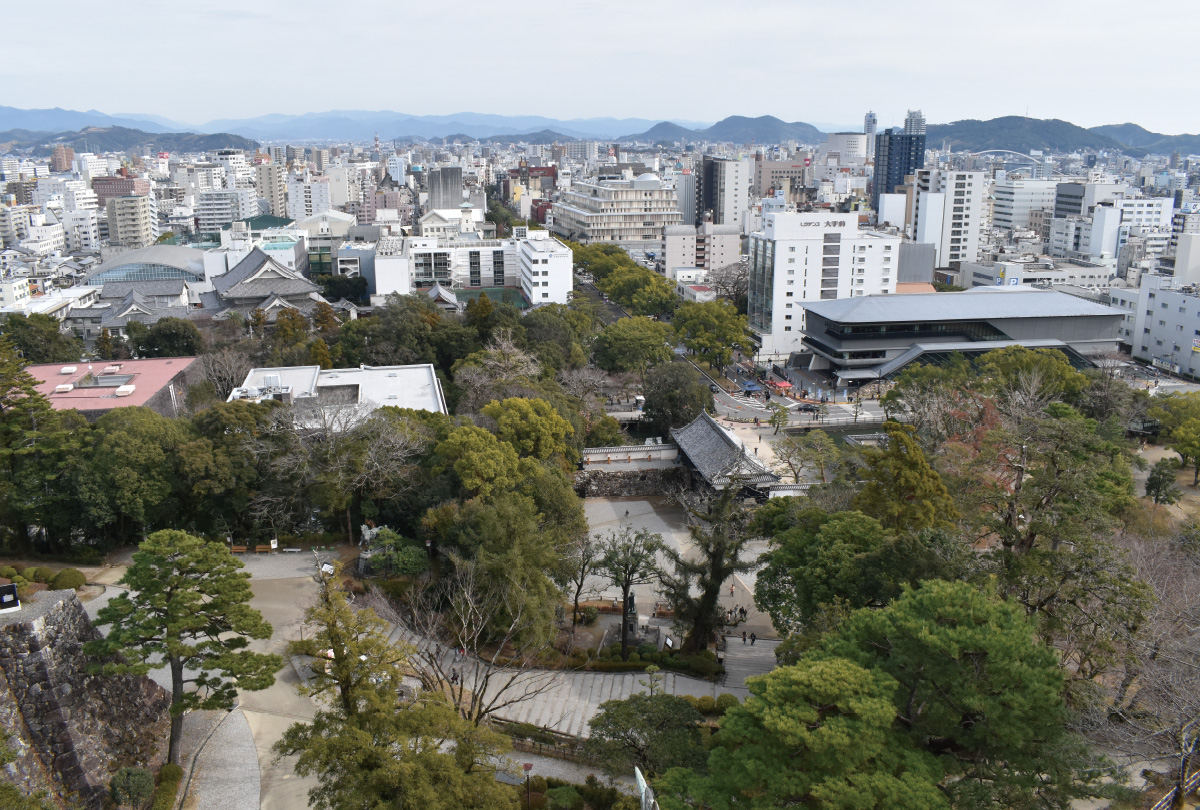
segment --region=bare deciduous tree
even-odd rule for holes
[[[707,283],[719,296],[735,300],[746,293],[748,288],[749,264],[745,259],[710,271],[708,275]]]
[[[553,637],[554,628],[536,626],[539,613],[530,609],[520,588],[513,583],[486,578],[476,562],[450,556],[453,572],[439,579],[417,583],[397,606],[392,604],[376,590],[367,601],[378,614],[405,629],[405,640],[415,649],[409,660],[426,690],[447,693],[463,718],[478,725],[495,713],[535,697],[556,686],[557,671],[537,668]]]
[[[226,400],[234,388],[240,386],[251,369],[252,363],[248,354],[230,346],[224,346],[203,356],[201,361],[204,378],[212,382],[221,401]]]
[[[584,367],[573,369],[565,369],[559,373],[558,378],[564,389],[571,395],[583,401],[586,405],[591,397],[603,390],[609,383],[609,375],[600,369],[589,367]]]

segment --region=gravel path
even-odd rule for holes
[[[200,753],[193,773],[189,795],[195,797],[195,810],[259,810],[260,776],[257,753],[248,723],[241,709],[227,713]]]
[[[522,763],[533,763],[531,775],[564,780],[583,785],[589,775],[595,775],[603,784],[607,784],[607,776],[598,768],[558,758],[523,752],[514,751],[507,755],[511,767],[503,769],[523,783],[524,775]],[[632,795],[634,788],[633,778],[617,779],[615,786],[624,792]]]

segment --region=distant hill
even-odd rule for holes
[[[1132,149],[1125,150],[1133,153],[1169,155],[1176,151],[1184,155],[1200,153],[1200,135],[1184,134],[1171,136],[1153,132],[1133,123],[1114,125],[1104,125],[1090,128],[1090,131],[1109,137]]]
[[[153,151],[184,152],[198,152],[226,148],[251,150],[260,146],[257,142],[227,133],[206,134],[184,133],[149,133],[136,128],[114,127],[89,127],[73,132],[31,132],[27,130],[12,130],[0,133],[0,144],[8,144],[10,149],[29,150],[36,155],[49,154],[55,144],[63,144],[77,151],[120,152],[147,148]]]
[[[171,131],[177,131],[177,127],[165,126],[156,122],[108,115],[95,110],[85,111],[65,110],[60,108],[42,109],[22,109],[4,106],[0,106],[0,130],[16,130],[20,129],[37,132],[59,132],[69,130],[77,130],[91,126],[121,126],[139,128],[143,131],[156,133]]]
[[[536,132],[512,135],[496,135],[483,139],[490,142],[511,143],[521,142],[531,144],[545,145],[556,143],[563,143],[580,140],[577,138],[569,136],[550,129],[544,129]]]
[[[777,143],[788,140],[795,140],[807,143],[817,143],[823,141],[825,136],[821,131],[809,124],[801,122],[787,123],[773,116],[763,116],[755,118],[740,116],[730,116],[707,128],[692,130],[667,122],[663,122],[642,133],[623,136],[618,140],[643,142],[676,141],[720,141],[770,143]]]
[[[1121,149],[1122,144],[1110,137],[1058,119],[1035,119],[1018,116],[1006,116],[985,121],[972,119],[945,124],[928,125],[926,142],[930,148],[939,147],[944,143],[957,150],[979,151],[993,149],[1005,149],[1026,153],[1032,150],[1067,152],[1088,149]]]

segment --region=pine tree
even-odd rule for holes
[[[958,519],[957,508],[939,474],[932,468],[917,441],[915,428],[891,420],[883,424],[888,440],[886,450],[872,449],[864,453],[867,464],[862,473],[866,483],[854,500],[854,507],[879,520],[887,528],[899,531],[914,531],[949,524]]]
[[[168,762],[179,765],[183,713],[192,709],[231,709],[238,690],[258,691],[269,687],[282,663],[281,657],[247,651],[248,639],[268,639],[273,629],[250,604],[250,574],[239,571],[243,566],[222,543],[209,542],[180,531],[164,530],[153,533],[141,544],[120,583],[128,588],[100,610],[96,625],[112,625],[106,638],[85,644],[85,652],[108,660],[92,669],[105,674],[145,674],[151,670],[169,665],[172,683],[171,722]]]

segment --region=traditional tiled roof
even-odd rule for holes
[[[734,478],[739,479],[743,485],[753,486],[777,482],[779,478],[768,470],[764,463],[746,449],[742,441],[704,412],[685,427],[670,430],[672,438],[690,463],[709,485],[721,490]]]
[[[182,295],[186,285],[183,279],[166,279],[162,280],[107,282],[103,285],[99,298],[103,299],[124,298],[130,291],[135,291],[143,295],[159,296],[170,295]]]
[[[287,297],[305,296],[318,291],[319,287],[296,272],[273,260],[262,250],[255,248],[240,262],[226,273],[213,279],[213,286],[228,304],[232,298],[236,300],[255,299],[261,300],[275,294]]]

